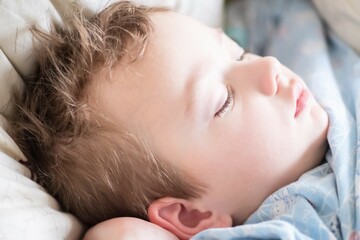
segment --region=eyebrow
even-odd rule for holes
[[[199,83],[198,74],[193,74],[198,70],[193,70],[185,86],[186,108],[185,106],[185,116],[186,118],[193,117],[193,113],[197,104],[198,100],[198,89]]]
[[[194,67],[184,88],[185,92],[186,103],[185,110],[185,117],[187,118],[191,118],[195,115],[191,114],[194,113],[199,97],[198,93],[201,85],[199,79],[200,72],[202,72],[204,64],[196,64],[199,66]],[[222,46],[222,38],[223,30],[220,28],[216,29],[214,29],[214,34],[216,39],[220,46],[221,44]]]

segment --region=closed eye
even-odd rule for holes
[[[234,101],[234,93],[231,87],[229,85],[227,88],[227,94],[228,92],[227,98],[225,102],[221,108],[215,115],[215,117],[217,117],[221,118],[225,116],[231,109],[233,107]]]

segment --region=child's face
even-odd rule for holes
[[[246,55],[242,60],[238,60],[244,50],[219,31],[205,26],[187,17],[169,12],[152,14],[155,31],[151,38],[143,59],[124,68],[118,67],[112,75],[113,80],[101,83],[99,103],[106,113],[111,115],[114,121],[128,126],[130,131],[137,132],[146,138],[156,155],[162,160],[169,161],[208,185],[208,192],[199,201],[203,206],[231,214],[237,222],[241,222],[258,207],[265,198],[280,187],[298,179],[301,174],[319,164],[325,152],[328,121],[327,115],[311,95],[306,102],[307,90],[303,91],[305,98],[299,98],[299,90],[307,88],[301,78],[279,63],[275,58]],[[304,105],[303,110],[297,113],[297,108]]]

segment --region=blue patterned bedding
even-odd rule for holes
[[[328,134],[329,150],[326,155],[326,162],[320,166],[306,173],[297,181],[277,191],[267,198],[256,212],[251,215],[244,225],[230,228],[216,229],[210,229],[202,232],[191,239],[198,240],[205,239],[209,240],[264,239],[360,239],[360,134],[360,57],[350,48],[339,39],[320,19],[311,2],[307,0],[244,0],[229,2],[227,8],[227,24],[226,31],[230,36],[252,52],[262,55],[272,55],[304,78],[314,95],[327,112],[330,119],[330,126]]]

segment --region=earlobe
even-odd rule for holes
[[[149,206],[148,211],[149,220],[153,223],[166,229],[174,234],[181,239],[188,239],[201,231],[209,228],[222,227],[230,227],[232,224],[232,220],[230,216],[225,214],[219,214],[212,211],[205,211],[198,208],[195,204],[188,200],[166,197],[167,198],[162,198],[155,201]]]

